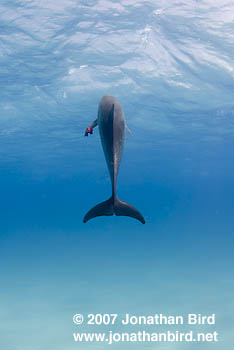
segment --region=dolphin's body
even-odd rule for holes
[[[84,223],[93,218],[99,216],[110,216],[114,214],[118,216],[130,216],[140,221],[145,225],[145,220],[139,211],[129,204],[118,199],[116,193],[116,187],[121,158],[124,146],[125,132],[125,125],[124,114],[120,104],[114,97],[105,95],[100,102],[98,112],[98,117],[86,130],[85,136],[92,132],[93,128],[98,125],[103,149],[108,167],[112,185],[112,196],[107,200],[93,207],[85,216],[83,220]]]

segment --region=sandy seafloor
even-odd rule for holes
[[[0,279],[0,349],[7,350],[135,349],[170,350],[229,350],[233,347],[234,301],[234,254],[233,250],[234,196],[234,98],[234,5],[228,0],[187,1],[95,0],[78,1],[74,0],[2,0],[0,6]],[[77,313],[118,313],[120,318],[127,313],[138,315],[152,315],[159,313],[185,316],[189,313],[216,315],[216,325],[177,326],[145,326],[139,328],[152,332],[173,330],[210,332],[218,331],[219,342],[163,343],[74,343],[72,332],[97,331],[133,332],[139,329],[116,324],[114,328],[73,324],[72,317]],[[99,100],[105,94],[114,95],[123,106],[127,124],[133,135],[127,134],[118,183],[118,197],[137,207],[145,217],[146,225],[125,217],[102,217],[83,224],[83,216],[92,206],[110,197],[110,183],[97,128],[92,136],[84,138],[84,130],[96,117]]]

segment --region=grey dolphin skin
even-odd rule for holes
[[[98,112],[98,118],[86,129],[85,136],[93,133],[93,128],[98,125],[103,149],[111,180],[112,186],[112,196],[107,200],[97,205],[87,212],[83,220],[84,223],[95,217],[102,216],[111,216],[114,214],[118,216],[128,216],[136,219],[145,224],[144,218],[138,210],[129,204],[118,199],[116,192],[117,178],[119,170],[121,158],[124,146],[125,132],[125,125],[124,114],[120,104],[113,96],[104,95],[100,102]]]

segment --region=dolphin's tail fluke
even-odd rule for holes
[[[131,205],[125,202],[120,200],[117,197],[115,198],[114,211],[117,216],[128,216],[134,218],[138,220],[143,224],[145,224],[145,222],[144,218],[138,210]]]
[[[83,220],[84,223],[93,218],[100,216],[112,216],[114,212],[114,208],[112,196],[111,198],[97,205],[88,211]]]
[[[128,216],[134,218],[138,220],[142,223],[145,224],[145,222],[144,218],[138,210],[131,205],[127,203],[120,200],[116,197],[115,198],[111,197],[111,198],[97,205],[90,210],[89,211],[85,216],[83,220],[84,223],[93,218],[100,216],[111,216],[114,214],[118,216]]]

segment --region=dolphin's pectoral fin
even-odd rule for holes
[[[111,196],[111,198],[97,205],[88,211],[83,220],[84,223],[93,218],[100,216],[112,216],[114,212],[113,202],[113,198]]]
[[[114,207],[114,211],[117,216],[128,216],[134,218],[138,220],[143,224],[145,224],[145,222],[144,218],[140,212],[135,208],[131,205],[116,198],[115,201]]]
[[[128,132],[128,133],[132,135],[132,131],[130,130],[126,124],[125,123],[125,127]]]
[[[89,132],[91,134],[93,134],[93,129],[91,127],[87,127],[85,132],[85,136],[88,136]]]
[[[87,127],[85,132],[85,136],[88,136],[89,132],[91,134],[93,134],[93,128],[94,128],[98,125],[97,120],[98,119],[94,120],[94,121],[91,125]]]

